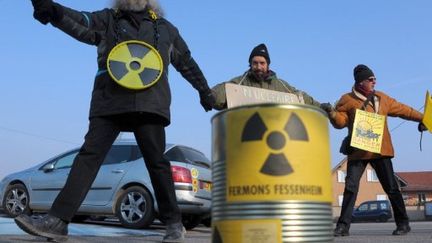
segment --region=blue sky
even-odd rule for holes
[[[377,78],[377,90],[383,91],[402,102],[418,109],[423,106],[426,90],[432,90],[432,30],[432,2],[427,0],[395,1],[294,0],[240,1],[162,0],[161,4],[165,11],[167,19],[178,27],[211,86],[239,75],[248,68],[247,60],[252,48],[260,43],[266,43],[271,59],[271,67],[280,77],[299,89],[303,90],[322,102],[335,102],[343,94],[351,89],[353,82],[352,71],[354,66],[360,63],[368,65],[374,72]],[[49,25],[43,26],[32,18],[31,1],[0,0],[0,6],[3,10],[0,19],[2,34],[0,40],[0,78],[2,85],[0,99],[0,162],[2,166],[0,178],[9,173],[43,161],[63,151],[80,145],[87,130],[89,105],[94,76],[97,70],[95,47],[80,43]],[[210,157],[211,129],[211,117],[215,115],[215,111],[205,113],[200,105],[197,92],[171,67],[170,80],[173,98],[172,103],[172,124],[167,129],[167,141],[185,144],[200,149]],[[416,131],[417,124],[397,118],[388,118],[396,154],[394,165],[396,171],[431,171],[432,135],[426,132],[423,137],[423,152],[419,151],[420,134]],[[61,4],[80,10],[93,11],[109,6],[111,1],[101,0],[83,1],[61,0]],[[344,157],[337,150],[347,130],[336,130],[330,126],[330,140],[333,167]]]

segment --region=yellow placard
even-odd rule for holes
[[[257,201],[300,200],[332,202],[329,137],[327,118],[320,112],[311,108],[284,109],[272,106],[262,108],[257,107],[232,112],[227,114],[227,146],[226,157],[226,202]]]
[[[231,220],[219,221],[213,222],[212,242],[254,243],[277,243],[282,242],[281,230],[282,228],[281,219],[261,219],[259,220]]]
[[[424,114],[422,122],[427,128],[430,131],[428,132],[432,132],[432,101],[431,97],[429,93],[429,91],[428,90],[426,94],[425,107]]]
[[[375,153],[381,153],[382,139],[384,128],[385,120],[385,116],[374,113],[368,112],[357,108],[353,126],[353,131],[351,139],[351,146],[367,151]]]

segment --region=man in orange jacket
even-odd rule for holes
[[[348,236],[351,222],[353,208],[357,197],[359,186],[359,181],[368,163],[373,167],[381,184],[391,203],[397,228],[393,231],[393,235],[406,235],[410,230],[409,221],[403,199],[398,185],[394,176],[394,172],[391,159],[395,156],[388,127],[386,117],[382,137],[382,145],[380,153],[376,153],[356,148],[351,148],[348,156],[347,173],[341,213],[333,236]],[[376,80],[375,76],[371,69],[364,65],[359,65],[354,68],[354,75],[355,83],[351,92],[344,94],[337,103],[335,109],[329,104],[322,104],[321,108],[325,110],[329,115],[330,121],[335,128],[340,129],[348,127],[348,134],[352,135],[356,110],[359,109],[385,116],[399,117],[408,120],[419,122],[419,130],[426,130],[421,121],[423,117],[422,113],[398,101],[382,92],[375,90]]]

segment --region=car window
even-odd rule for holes
[[[58,169],[69,168],[71,167],[73,162],[75,158],[78,153],[78,151],[71,153],[64,156],[60,158],[55,162],[54,169]]]
[[[370,206],[370,210],[377,210],[378,208],[378,203],[371,203]]]
[[[134,146],[132,149],[132,160],[137,160],[143,158],[143,156],[141,152],[141,151],[138,146]],[[167,156],[167,154],[165,154],[163,155],[166,160],[174,160],[175,158],[175,157],[171,155],[172,156]],[[178,160],[176,159],[176,161],[180,161]]]
[[[382,202],[381,204],[380,202],[380,205],[381,209],[386,210],[388,209],[387,203]]]
[[[368,209],[368,204],[364,204],[360,205],[361,206],[357,209],[360,211],[367,211]]]
[[[184,155],[183,155],[181,150],[177,146],[170,149],[170,150],[165,153],[166,158],[171,161],[186,162]]]
[[[197,162],[194,164],[200,164],[201,166],[210,167],[210,163],[209,159],[206,158],[205,155],[200,152],[193,149],[181,146],[177,146],[170,148],[164,155],[165,158],[170,161],[174,161],[188,163],[192,163]],[[138,148],[138,146],[135,146],[134,150],[133,148],[134,159],[137,159],[142,157],[142,155]]]
[[[107,154],[103,163],[105,165],[119,163],[127,162],[132,161],[132,146],[130,145],[113,145]]]
[[[192,161],[197,162],[204,162],[209,163],[209,161],[202,153],[195,150],[190,149],[183,147],[182,146],[181,150],[186,158]]]

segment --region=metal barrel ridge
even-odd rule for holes
[[[320,109],[307,105],[295,105],[261,104],[233,108],[217,113],[212,119],[212,174],[213,178],[212,199],[212,243],[227,243],[252,242],[256,243],[281,242],[333,242],[332,223],[332,189],[328,121],[326,116]]]

